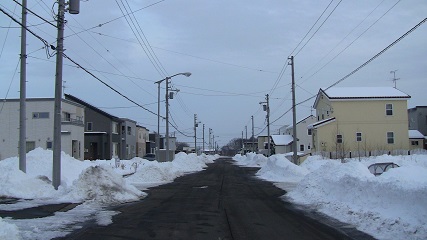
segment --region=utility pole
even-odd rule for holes
[[[269,94],[266,95],[267,107],[267,121],[268,137],[268,156],[271,156],[271,144],[270,127],[270,116],[269,99]]]
[[[244,147],[244,143],[243,134],[244,132],[242,130],[242,135],[241,142],[242,154],[243,152]]]
[[[296,122],[296,109],[295,88],[294,69],[294,57],[292,56],[288,59],[290,59],[290,64],[292,68],[292,100],[293,120],[293,160],[294,164],[298,164],[297,145],[297,141],[298,141],[297,137]]]
[[[156,151],[157,149],[156,155],[156,159],[159,160],[159,156],[160,142],[160,85],[161,81],[158,81],[154,83],[157,83],[158,85],[158,104],[157,121],[157,126],[156,143]]]
[[[22,16],[21,39],[21,43],[20,66],[20,106],[19,139],[19,169],[25,173],[26,173],[26,57],[27,59],[26,50],[26,30],[27,12],[26,7],[27,9],[27,0],[22,0]]]
[[[58,30],[57,36],[56,59],[55,91],[54,114],[54,125],[53,148],[53,168],[52,183],[55,189],[58,189],[61,181],[61,120],[62,116],[61,112],[62,90],[62,83],[63,51],[64,29],[64,25],[65,21],[64,17],[65,13],[65,0],[59,0],[58,3],[57,28]]]
[[[267,156],[270,156],[271,152],[270,151],[271,149],[270,144],[271,146],[270,131],[270,116],[269,99],[269,94],[266,94],[266,100],[265,102],[261,102],[258,104],[264,104],[263,106],[263,110],[266,111],[267,126],[268,136],[268,152]]]
[[[197,114],[194,114],[194,136],[195,152],[197,156],[197,129],[198,125],[197,118]]]
[[[252,122],[251,120],[252,124],[252,152],[255,152],[254,145],[254,118],[252,115],[251,118]]]
[[[211,138],[212,130],[213,129],[209,128],[209,152],[211,149]]]
[[[204,129],[205,131],[205,124],[203,124],[203,129],[202,144],[203,147],[202,148],[203,154],[205,151],[205,137],[204,133],[205,135]]]

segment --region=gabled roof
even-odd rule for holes
[[[104,111],[82,100],[72,95],[68,94],[64,94],[65,98],[69,100],[73,101],[89,108],[95,111],[112,119],[119,119],[119,118]]]
[[[407,99],[411,98],[409,95],[401,91],[396,88],[390,87],[330,87],[332,88],[320,89],[318,93],[314,104],[314,108],[316,107],[319,100],[321,94],[325,95],[328,99],[333,100],[364,99]]]
[[[271,135],[271,137],[273,141],[274,144],[279,146],[280,145],[290,145],[293,141],[293,137],[290,135]]]
[[[314,129],[321,126],[331,123],[335,121],[335,117],[330,118],[326,119],[325,119],[314,123],[307,126],[308,129]]]
[[[302,122],[306,120],[311,117],[315,117],[312,115],[310,115],[301,120],[296,123],[296,125],[298,125]],[[287,129],[292,129],[293,127],[293,125],[291,125],[286,128]]]

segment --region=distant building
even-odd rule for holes
[[[417,130],[423,134],[425,136],[427,136],[427,106],[416,106],[416,107],[408,109],[408,117],[409,129],[412,130]]]
[[[307,154],[311,152],[312,142],[312,133],[311,135],[312,130],[307,127],[311,124],[312,124],[317,121],[316,117],[312,115],[311,115],[297,122],[297,140],[298,138],[297,145],[297,151],[302,153]],[[285,130],[284,134],[293,136],[293,125],[289,125]]]
[[[36,148],[40,147],[44,149],[53,149],[54,98],[28,98],[26,102],[26,153]],[[61,129],[61,150],[76,159],[83,160],[84,134],[84,123],[85,113],[83,105],[68,100],[62,99],[61,112],[62,112]],[[19,149],[19,117],[20,99],[6,99],[0,104],[2,109],[0,113],[0,160],[11,157],[18,157]]]
[[[142,126],[138,125],[136,126],[137,132],[137,139],[136,137],[137,151],[136,156],[142,158],[147,152],[147,143],[149,140],[149,130]]]

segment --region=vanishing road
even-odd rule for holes
[[[225,239],[296,239],[300,240],[327,239],[374,239],[368,235],[346,227],[332,227],[331,221],[325,218],[308,216],[304,211],[296,209],[293,205],[280,199],[286,192],[267,182],[253,177],[258,168],[249,168],[234,166],[230,158],[221,158],[211,165],[204,171],[188,175],[178,178],[172,183],[152,188],[148,191],[148,196],[139,202],[123,205],[114,210],[122,212],[113,217],[113,223],[107,226],[88,225],[62,239],[115,239],[210,239],[214,240]]]

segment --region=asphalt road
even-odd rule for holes
[[[285,192],[268,182],[260,180],[254,177],[257,168],[243,168],[231,164],[232,159],[222,158],[212,164],[204,171],[188,175],[178,178],[172,183],[149,189],[147,197],[139,202],[123,205],[114,210],[122,212],[113,217],[113,223],[105,227],[92,224],[81,229],[69,235],[65,239],[208,239],[267,239],[271,240],[278,239],[372,239],[370,236],[352,229],[335,227],[330,226],[334,222],[318,216],[313,218],[310,214],[296,208],[292,204],[285,202],[280,198]]]

